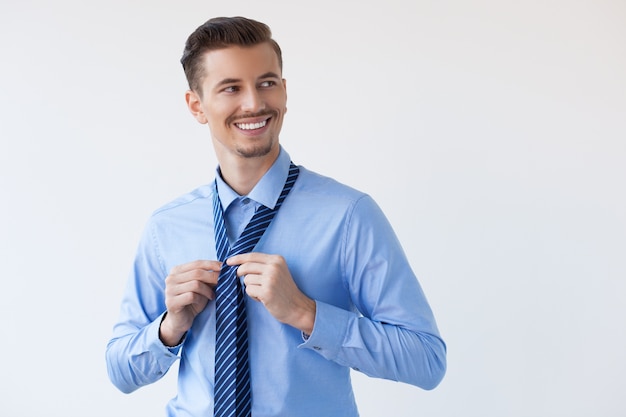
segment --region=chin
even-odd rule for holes
[[[271,153],[275,145],[275,141],[271,141],[270,143],[255,145],[257,146],[243,147],[237,147],[237,153],[241,156],[245,158],[257,158],[266,156]]]

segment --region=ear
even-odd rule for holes
[[[191,113],[198,122],[205,125],[208,121],[206,116],[203,110],[202,105],[201,99],[196,92],[192,90],[188,90],[185,94],[185,99],[188,107]]]
[[[285,99],[287,99],[287,83],[286,79],[283,78],[282,81],[285,93]],[[285,105],[285,112],[286,114],[287,110],[286,103]],[[286,100],[285,100],[285,103],[288,101]]]

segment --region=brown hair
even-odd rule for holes
[[[190,89],[201,94],[201,80],[203,76],[203,69],[202,58],[205,52],[218,49],[222,49],[233,45],[242,46],[253,46],[267,41],[276,52],[280,67],[282,71],[282,52],[277,42],[273,40],[270,28],[265,24],[254,20],[242,17],[217,17],[209,20],[195,30],[187,39],[181,61]]]

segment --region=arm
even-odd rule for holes
[[[387,379],[414,385],[427,390],[435,388],[443,378],[446,370],[446,346],[438,335],[406,329],[397,325],[379,322],[328,304],[317,302],[317,312],[314,332],[301,347],[312,349],[327,359],[364,373],[369,376]]]
[[[349,311],[318,301],[316,303],[316,313],[314,329],[307,341],[300,347],[312,349],[327,359],[358,370],[368,375],[412,384],[425,389],[431,389],[438,385],[446,372],[446,347],[439,334],[432,312],[417,280],[391,227],[381,211],[369,197],[364,197],[356,204],[348,222],[342,251],[345,284],[349,289],[353,303],[358,312]]]
[[[132,271],[128,280],[122,301],[119,320],[114,327],[112,337],[106,348],[106,359],[108,375],[114,385],[124,393],[129,393],[143,386],[159,380],[177,359],[178,349],[169,349],[159,340],[159,327],[166,309],[164,301],[164,281],[166,273],[160,262],[149,225],[146,229],[139,245]]]
[[[174,267],[167,277],[150,228],[147,228],[139,246],[134,266],[123,298],[120,318],[114,329],[112,338],[107,346],[106,354],[107,368],[110,379],[121,391],[128,393],[162,378],[174,362],[178,359],[177,354],[184,334],[190,327],[196,315],[205,308],[209,300],[213,298],[213,287],[217,280],[221,263],[214,261],[195,261]]]
[[[159,328],[162,317],[158,317],[155,321],[141,328],[136,328],[134,332],[119,336],[114,336],[107,345],[106,354],[107,369],[110,380],[119,390],[125,393],[130,393],[141,387],[155,382],[164,376],[172,365],[178,358],[177,354],[179,347],[171,348],[166,347],[159,339]],[[118,324],[116,330],[126,325]]]

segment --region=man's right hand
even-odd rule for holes
[[[214,287],[216,286],[222,263],[218,261],[199,260],[180,265],[173,268],[165,281],[165,301],[167,312],[161,324],[159,334],[161,341],[167,346],[175,346],[179,344],[184,335],[188,331],[196,317],[214,297]]]

